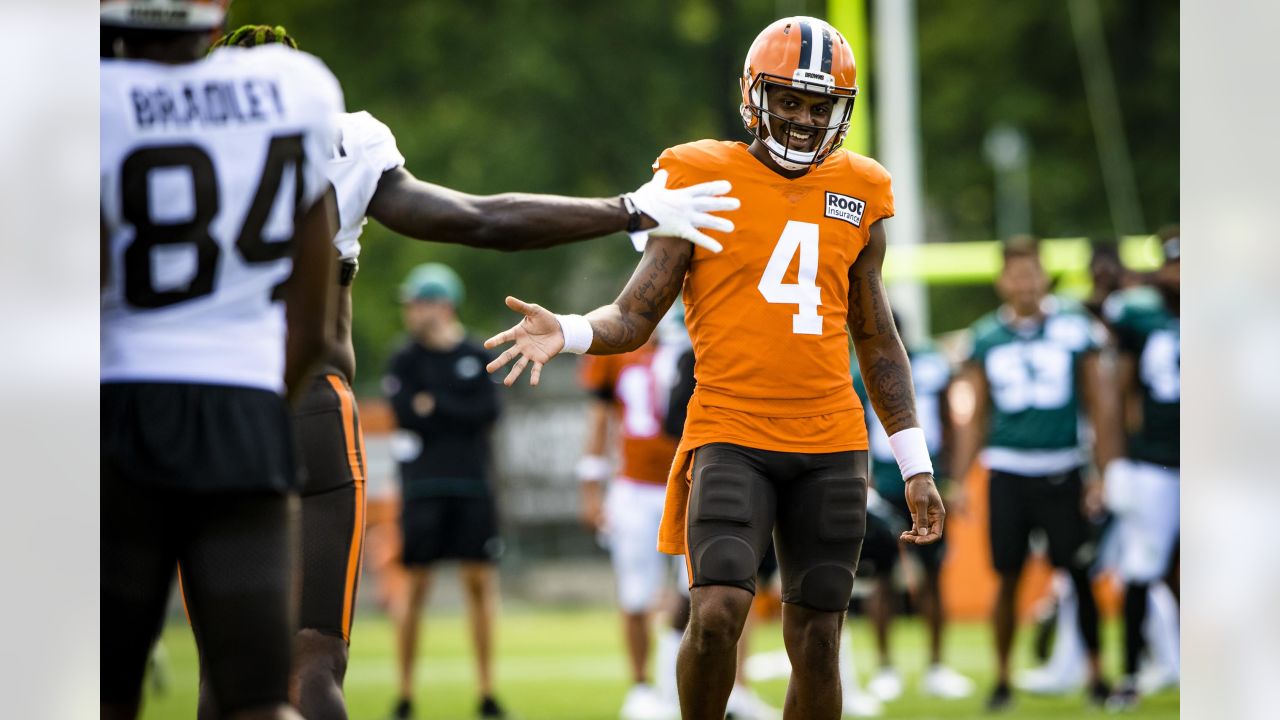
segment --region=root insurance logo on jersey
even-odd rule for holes
[[[857,198],[828,191],[825,195],[825,216],[845,221],[859,228],[865,208],[865,201]]]

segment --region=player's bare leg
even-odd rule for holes
[[[1099,618],[1096,600],[1087,571],[1080,568],[1069,568],[1069,572],[1078,597],[1078,624],[1087,651],[1089,675],[1089,682],[1088,692],[1090,700],[1096,703],[1104,702],[1111,691],[1102,676],[1099,629]]]
[[[926,570],[923,577],[919,599],[920,610],[928,628],[929,638],[930,661],[932,666],[939,666],[942,662],[942,639],[945,621],[941,598],[939,573],[935,570]]]
[[[342,638],[312,629],[302,629],[293,637],[294,666],[290,684],[290,700],[308,720],[344,720],[348,718],[342,688],[348,661],[348,644]]]
[[[650,649],[650,635],[649,631],[650,617],[648,612],[627,613],[623,612],[624,635],[626,639],[627,649],[633,685],[648,684],[648,660]]]
[[[842,706],[842,693],[838,670],[839,639],[844,613],[814,610],[790,603],[784,603],[782,616],[784,641],[792,667],[792,673],[788,686],[784,708],[784,718],[788,720],[839,720]]]
[[[735,677],[737,662],[737,645],[751,605],[753,594],[741,588],[726,586],[703,586],[692,588],[690,620],[678,656],[677,673],[682,720],[722,720]]]
[[[890,626],[896,610],[894,592],[891,574],[887,572],[879,572],[877,577],[872,596],[872,600],[868,605],[868,613],[873,625],[877,648],[879,664],[881,668],[889,668],[892,664],[889,647]]]
[[[414,668],[419,632],[419,624],[423,605],[430,590],[431,572],[428,568],[414,567],[407,569],[407,583],[408,597],[402,608],[397,637],[397,658],[399,666],[399,683],[400,699],[402,704],[410,702],[413,695]]]
[[[479,692],[483,699],[493,695],[492,669],[492,648],[497,609],[497,574],[495,566],[488,563],[465,563],[460,564],[460,569],[475,654]]]
[[[1016,628],[1015,619],[1015,605],[1018,582],[1020,573],[1002,573],[999,577],[999,583],[994,615],[994,619],[997,661],[996,686],[988,703],[988,709],[999,710],[1006,708],[1011,702],[1010,679],[1010,656]]]

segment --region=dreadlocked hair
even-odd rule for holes
[[[277,43],[285,45],[293,49],[298,49],[298,44],[294,38],[288,34],[284,26],[252,25],[244,25],[223,36],[212,45],[211,49],[228,46],[251,47],[272,43]]]

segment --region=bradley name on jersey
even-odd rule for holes
[[[270,78],[251,77],[231,79],[214,79],[184,82],[177,85],[134,86],[129,89],[135,127],[140,130],[163,129],[186,129],[194,127],[220,127],[233,123],[249,124],[282,120],[286,113],[278,81]]]

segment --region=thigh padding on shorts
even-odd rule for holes
[[[741,471],[727,465],[710,464],[699,468],[694,480],[698,496],[699,508],[697,515],[699,520],[715,520],[749,524],[752,518],[751,509],[752,484],[742,475]]]
[[[852,480],[826,481],[822,489],[822,499],[818,516],[818,537],[825,541],[836,541],[855,540],[863,537],[866,533],[866,480],[862,478]]]
[[[708,542],[697,550],[697,567],[700,580],[716,583],[729,583],[733,584],[751,581],[755,577],[758,561],[753,547],[744,539],[732,536],[720,536]]]
[[[800,582],[800,603],[816,610],[833,612],[845,610],[849,604],[854,580],[853,574],[848,568],[833,564],[820,564],[808,570]]]

